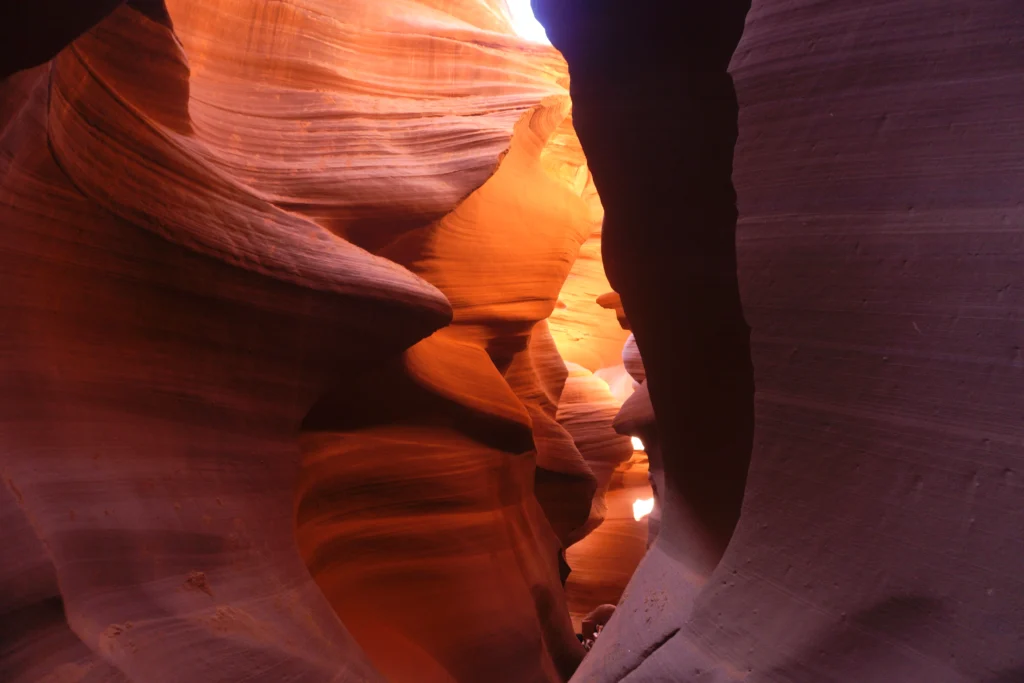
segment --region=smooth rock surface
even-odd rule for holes
[[[606,264],[638,341],[662,441],[667,488],[661,531],[611,621],[573,680],[583,681],[874,681],[1003,682],[1024,680],[1024,593],[1018,568],[1024,558],[1021,427],[1021,303],[1024,64],[1020,53],[1023,15],[1013,3],[828,3],[805,0],[754,3],[734,57],[745,3],[687,4],[674,24],[645,7],[534,1],[543,22],[570,64],[577,127],[607,213],[604,234]],[[744,401],[722,402],[744,355],[729,329],[710,323],[731,319],[736,300],[697,276],[705,266],[727,274],[733,242],[724,201],[733,144],[724,67],[730,60],[738,97],[734,177],[740,217],[734,246],[744,309],[752,329],[756,422],[748,482],[722,460],[701,470],[700,458],[715,455],[708,437],[749,424]],[[695,543],[709,530],[730,542],[721,559],[701,567],[693,562]],[[678,132],[671,142],[627,147],[670,111]],[[665,173],[676,193],[647,193],[642,185],[654,173]],[[746,490],[735,534],[723,525],[738,488]],[[679,90],[643,87],[629,72],[678,83]],[[707,425],[694,426],[695,406],[714,406]],[[696,486],[716,494],[723,506],[702,506]],[[609,248],[619,220],[632,226]],[[667,264],[665,251],[695,262]],[[726,452],[742,463],[742,441]]]
[[[545,323],[582,243],[593,233],[593,188],[571,124],[564,63],[554,50],[512,36],[503,3],[340,3],[171,2],[122,5],[43,65],[3,81],[0,114],[0,287],[9,294],[2,302],[0,468],[13,497],[10,547],[27,553],[0,562],[4,609],[25,617],[4,648],[5,680],[371,681],[405,674],[417,680],[493,681],[496,666],[511,680],[566,680],[582,657],[561,592],[557,516],[536,497],[540,472],[560,473],[578,526],[589,512],[594,476],[554,418],[565,372]],[[376,480],[389,485],[355,540],[336,517],[329,533],[309,531],[318,514],[355,513]],[[451,487],[445,526],[430,511],[445,495],[415,486],[416,481]],[[356,386],[358,411],[331,411]],[[28,566],[41,568],[38,586],[24,579]]]
[[[299,544],[310,571],[340,616],[379,668],[394,681],[556,681],[568,678],[584,653],[572,630],[560,580],[559,554],[586,522],[595,485],[591,470],[555,417],[565,379],[546,320],[591,224],[583,186],[567,181],[557,144],[567,132],[568,98],[549,98],[525,114],[515,127],[511,145],[494,175],[439,222],[405,236],[381,252],[437,286],[454,306],[454,323],[408,350],[392,373],[369,374],[317,408],[307,421],[297,523]]]

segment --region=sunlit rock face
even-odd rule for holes
[[[122,5],[46,63],[0,84],[0,288],[2,292],[0,467],[12,495],[0,510],[15,554],[3,553],[1,610],[39,627],[4,638],[3,680],[137,681],[565,681],[582,658],[560,583],[559,555],[589,521],[597,477],[558,417],[567,373],[547,321],[583,246],[594,239],[601,208],[572,126],[564,62],[552,48],[513,36],[502,2],[263,2],[170,0]]]
[[[608,308],[606,301],[611,288],[604,271],[601,253],[601,239],[604,211],[589,171],[585,177],[584,196],[587,200],[592,222],[592,229],[582,247],[560,292],[556,308],[550,318],[550,326],[560,354],[568,362],[576,364],[596,373],[603,371],[611,378],[621,377],[621,348],[629,333],[623,328],[619,319]],[[564,153],[578,158],[583,152],[574,133],[564,148]],[[629,392],[621,390],[615,393],[621,402]]]
[[[539,14],[571,67],[575,122],[605,207],[605,265],[636,336],[663,447],[666,487],[661,530],[612,619],[573,679],[581,681],[782,681],[996,683],[1024,680],[1024,598],[1018,569],[1024,559],[1022,472],[1021,288],[1024,77],[1019,50],[1024,17],[1012,3],[865,2],[853,5],[810,1],[682,3],[672,23],[642,3],[607,4],[534,0]],[[744,314],[753,331],[745,347]]]
[[[622,351],[624,367],[629,371],[635,388],[623,402],[612,423],[615,432],[632,437],[634,447],[642,445],[648,462],[648,479],[651,490],[651,499],[654,503],[647,520],[647,545],[651,546],[660,529],[662,509],[666,503],[665,498],[666,485],[665,478],[662,441],[646,381],[646,373],[634,337],[630,335]]]
[[[189,110],[196,135],[213,148],[230,170],[260,194],[291,211],[302,212],[353,243],[375,252],[407,231],[442,217],[492,175],[509,143],[512,127],[525,111],[553,93],[564,97],[565,66],[553,49],[516,38],[497,1],[416,2],[400,10],[385,2],[308,0],[302,3],[270,4],[248,0],[169,0],[168,7],[191,66]]]
[[[570,363],[568,378],[559,403],[557,418],[572,438],[596,480],[596,489],[588,518],[585,523],[570,535],[566,560],[572,571],[566,583],[566,595],[571,616],[578,630],[584,616],[601,604],[616,604],[646,548],[647,522],[633,519],[632,501],[650,496],[646,453],[634,451],[629,437],[616,433],[613,423],[620,406],[605,382],[585,368]]]
[[[559,420],[561,406],[572,399],[573,393],[565,394],[569,372],[556,347],[545,320],[537,326],[531,335],[528,353],[520,354],[504,376],[526,406],[532,421],[533,438],[537,454],[537,468],[535,474],[535,494],[559,540],[562,551],[580,539],[590,526],[594,498],[599,488],[598,478],[576,443],[573,436]]]
[[[604,211],[588,167],[580,165],[578,160],[585,157],[574,130],[568,129],[550,147],[565,163],[564,179],[577,187],[588,208],[589,228],[586,239],[559,293],[555,309],[550,317],[550,328],[560,354],[567,362],[576,364],[594,372],[621,366],[620,351],[628,334],[602,301],[602,295],[606,298],[611,288],[604,271],[601,250],[601,240]]]
[[[579,255],[559,296],[559,305],[551,316],[551,326],[561,354],[569,362],[577,364],[594,372],[621,364],[620,353],[624,342],[629,333],[622,329],[613,312],[600,305],[598,299],[610,289],[601,261],[601,229],[598,223],[594,232],[583,245]]]
[[[559,580],[561,509],[546,511],[534,494],[534,481],[562,480],[564,504],[586,512],[595,485],[586,463],[553,417],[565,375],[545,321],[590,225],[588,208],[577,186],[564,180],[565,159],[544,150],[567,132],[568,99],[562,95],[527,112],[515,126],[511,146],[494,175],[446,217],[381,251],[436,285],[453,304],[454,323],[410,349],[390,374],[372,374],[318,408],[307,422],[299,496],[298,541],[313,576],[352,633],[382,671],[395,681],[449,680],[476,681],[564,680],[574,669],[582,653],[571,627]],[[555,503],[558,494],[542,488],[542,501]],[[384,403],[366,409],[370,393],[376,393]]]

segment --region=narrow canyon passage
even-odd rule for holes
[[[0,10],[0,683],[576,683],[649,682],[1024,683],[1024,363],[1020,351],[1024,330],[1024,16],[1012,2],[741,0],[620,3],[598,0],[41,0]]]

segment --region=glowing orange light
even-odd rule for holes
[[[644,445],[642,441],[639,437],[633,436],[631,438],[633,449],[636,451],[644,451]]]
[[[654,507],[654,497],[646,499],[636,499],[633,504],[633,513],[635,521],[639,521],[651,513]]]

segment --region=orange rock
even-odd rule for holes
[[[434,284],[453,305],[453,324],[410,348],[393,374],[368,377],[355,396],[340,397],[319,413],[303,443],[305,458],[299,496],[298,536],[300,549],[317,583],[378,668],[395,681],[420,681],[424,675],[466,681],[564,680],[573,672],[583,653],[572,629],[559,577],[558,556],[574,527],[586,522],[594,489],[593,475],[566,432],[554,420],[565,374],[545,322],[590,226],[590,213],[563,151],[569,100],[563,95],[547,98],[525,113],[515,125],[512,141],[493,176],[439,221],[407,233],[378,252]],[[351,412],[373,392],[388,406],[365,411],[366,422],[352,421]]]
[[[646,548],[647,524],[633,519],[632,504],[635,499],[650,497],[650,487],[647,481],[647,456],[642,453],[634,453],[629,437],[617,434],[612,425],[620,406],[605,382],[580,366],[569,364],[569,376],[559,405],[558,420],[572,436],[576,445],[595,477],[596,489],[589,517],[584,525],[572,532],[566,558],[571,571],[565,587],[569,609],[578,632],[582,618],[598,605],[617,602]]]
[[[571,125],[564,63],[552,49],[512,37],[502,4],[477,2],[414,3],[399,13],[377,2],[262,4],[173,0],[167,3],[174,29],[123,6],[44,66],[2,83],[0,217],[6,229],[0,261],[4,329],[0,380],[18,408],[4,411],[0,462],[54,560],[72,643],[96,648],[130,680],[379,680],[378,670],[413,680],[522,680],[566,680],[582,656],[558,581],[560,541],[535,495],[534,421],[548,415],[538,459],[582,484],[577,501],[589,502],[590,474],[553,417],[560,389],[553,342],[530,338],[537,323],[547,317],[593,223]],[[350,518],[373,490],[383,492],[354,529]],[[306,421],[301,470],[296,434]]]

